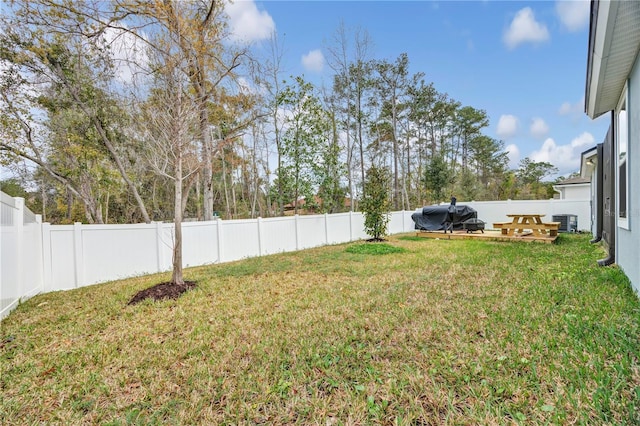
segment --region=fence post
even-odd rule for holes
[[[52,270],[51,247],[51,224],[47,222],[42,224],[42,237],[43,277],[43,292],[49,292],[54,290],[52,279]]]
[[[24,248],[23,244],[24,234],[24,198],[18,197],[13,197],[14,205],[12,221],[16,234],[16,246],[15,250],[16,256],[16,265],[17,295],[19,300],[24,296],[25,289],[23,273],[23,268],[27,265],[24,265]]]
[[[216,225],[217,239],[218,259],[218,263],[222,263],[223,258],[222,255],[222,223],[223,223],[222,219],[218,217],[215,221]]]
[[[298,250],[300,249],[299,238],[299,225],[298,214],[295,214],[294,218],[295,236],[296,250]]]
[[[349,241],[353,241],[353,211],[350,211],[349,214]]]
[[[75,288],[77,288],[84,286],[83,265],[83,255],[82,232],[82,224],[79,222],[75,222],[73,230],[74,252]]]
[[[325,222],[324,220],[325,226],[325,245],[327,245],[329,244],[329,240],[328,223],[328,213],[325,212],[324,216]]]
[[[262,240],[263,242],[262,227],[262,218],[258,216],[257,221],[257,230],[258,246],[258,250],[259,256],[263,256],[263,247]]]

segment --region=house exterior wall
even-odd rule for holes
[[[636,292],[640,294],[640,252],[638,248],[640,244],[640,198],[637,194],[640,187],[640,61],[637,57],[629,78],[628,86],[629,96],[629,104],[627,109],[629,126],[629,144],[627,154],[627,164],[629,176],[628,207],[629,229],[619,228],[616,240],[618,246],[616,263],[620,266],[629,279]]]
[[[628,87],[629,104],[627,109],[628,113],[629,133],[628,160],[628,207],[629,229],[618,227],[617,242],[617,263],[629,278],[636,292],[640,294],[640,199],[638,195],[640,187],[640,61],[637,57],[635,63],[629,76]]]
[[[587,67],[587,81],[585,95],[585,108],[588,116],[594,119],[608,112],[612,113],[613,145],[609,146],[605,143],[602,157],[604,162],[602,211],[603,227],[603,242],[611,244],[614,249],[602,264],[614,260],[628,277],[634,290],[640,295],[640,209],[639,189],[640,185],[640,66],[638,58],[640,54],[640,1],[602,1],[592,0]],[[619,173],[623,171],[617,153],[620,148],[619,141],[626,139],[626,181],[621,184]],[[624,218],[619,218],[621,201],[626,214]],[[621,189],[626,191],[623,198],[619,197]],[[625,126],[622,133],[617,126]],[[613,188],[610,181],[615,178]]]
[[[589,199],[591,194],[590,184],[574,184],[570,185],[556,185],[557,189],[560,193],[560,199],[571,200],[580,200]]]
[[[595,238],[598,233],[597,224],[597,220],[598,210],[602,207],[598,205],[597,193],[598,187],[597,188],[598,183],[597,168],[593,168],[591,174],[591,181],[589,189],[590,193],[591,219],[591,232],[594,237]]]

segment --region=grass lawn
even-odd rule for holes
[[[407,236],[391,237],[386,246],[360,243],[333,246],[187,270],[186,279],[198,281],[198,287],[176,300],[125,306],[135,292],[169,278],[168,274],[145,277],[37,296],[26,302],[1,323],[2,397],[0,415],[1,424],[310,424],[329,425],[352,424],[531,424],[640,425],[640,303],[623,274],[616,267],[599,268],[595,262],[605,254],[584,235],[561,235],[557,244],[430,240]]]

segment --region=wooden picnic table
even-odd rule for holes
[[[532,234],[535,236],[546,236],[548,230],[550,236],[556,236],[559,228],[560,222],[551,222],[545,223],[541,221],[545,214],[528,214],[506,214],[507,217],[512,218],[512,222],[499,222],[493,224],[495,229],[501,229],[503,235],[512,235],[516,234],[521,236]]]

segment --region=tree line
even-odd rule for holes
[[[130,223],[163,220],[263,217],[310,211],[330,213],[360,208],[368,169],[379,166],[390,171],[390,208],[407,210],[456,197],[461,200],[488,200],[550,197],[552,193],[545,178],[557,171],[551,164],[522,160],[516,170],[509,169],[504,143],[483,134],[490,124],[486,112],[459,102],[437,89],[422,72],[410,73],[410,58],[404,53],[393,59],[372,58],[372,42],[365,31],[339,25],[324,48],[332,73],[331,85],[318,87],[304,77],[285,75],[282,43],[274,33],[267,46],[248,46],[232,42],[223,2],[210,0],[141,2],[132,0],[78,1],[21,0],[6,4],[0,34],[0,83],[1,87],[0,160],[14,175],[3,183],[3,191],[27,197],[27,205],[52,223]]]

